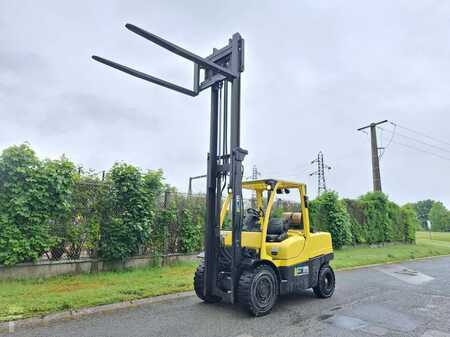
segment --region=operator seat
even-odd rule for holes
[[[280,242],[287,238],[288,236],[289,223],[283,219],[279,218],[271,218],[269,221],[267,232],[266,241],[269,242]]]
[[[302,213],[300,212],[284,212],[283,215],[283,220],[287,222],[288,222],[288,228],[291,229],[297,229],[302,230],[304,229],[302,217]]]

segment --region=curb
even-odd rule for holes
[[[64,320],[75,319],[85,316],[113,311],[123,309],[137,307],[148,304],[158,303],[178,299],[190,297],[196,294],[192,291],[186,291],[188,292],[183,292],[157,296],[135,300],[115,303],[110,304],[78,309],[76,310],[68,310],[50,314],[39,317],[34,317],[7,322],[0,323],[0,332],[14,332],[15,328],[20,328],[47,324],[52,322]]]

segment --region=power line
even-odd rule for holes
[[[306,167],[310,167],[311,163],[309,162],[307,163],[300,164],[296,166],[295,165],[296,169],[289,169],[289,171],[284,171],[274,170],[264,171],[266,176],[266,177],[271,175],[278,176],[278,175],[284,177],[300,177],[304,178],[304,176],[299,173],[299,170],[304,168]],[[329,157],[326,158],[329,158],[334,163],[343,161],[350,157],[354,157],[357,153],[362,152],[359,150],[353,150],[353,151],[334,157],[333,156]]]
[[[450,149],[443,148],[439,146],[437,146],[433,144],[428,143],[414,137],[409,136],[398,132],[396,132],[397,135],[401,137],[409,139],[421,144],[427,146],[449,153],[450,153]],[[381,130],[391,133],[393,133],[393,131],[386,129],[385,129],[381,127],[377,127]]]
[[[389,122],[394,125],[395,125],[400,128],[404,129],[413,133],[415,133],[435,141],[436,142],[445,144],[450,146],[450,142],[442,140],[439,139],[431,136],[423,132],[418,131],[404,126],[397,124],[399,123]]]
[[[277,170],[268,170],[270,171],[265,171],[264,170],[266,178],[269,175],[277,175],[282,174],[284,177],[286,174],[286,172],[282,172]],[[289,174],[293,172],[298,173],[298,170],[305,167],[309,167],[310,166],[310,162],[295,166],[297,168],[295,169],[289,170],[287,174],[289,175]]]
[[[450,161],[450,158],[448,157],[440,156],[442,155],[433,152],[418,148],[418,147],[413,146],[396,141],[393,141],[394,144],[400,145],[417,151],[435,156],[444,160]]]
[[[391,137],[386,146],[382,147],[382,151],[379,155],[379,159],[381,159],[386,151],[390,146],[391,145],[393,140],[396,133],[396,126],[394,123],[394,129],[391,135]],[[382,136],[381,134],[380,140],[382,141]],[[378,127],[382,130],[385,130],[380,127]]]

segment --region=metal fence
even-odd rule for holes
[[[139,255],[164,255],[180,253],[189,253],[203,250],[203,231],[206,214],[206,199],[204,194],[191,194],[167,190],[156,197],[155,204],[155,213],[152,219],[148,242],[139,248]],[[76,187],[76,196],[69,219],[51,220],[61,222],[61,226],[53,225],[55,235],[59,241],[47,252],[42,255],[41,260],[76,260],[90,258],[99,258],[98,254],[102,221],[107,221],[102,211],[103,198],[109,193],[110,186],[106,182],[98,181],[78,183]],[[298,202],[278,199],[274,204],[274,211],[281,207],[284,211],[299,210]],[[255,207],[254,197],[244,198],[244,208]]]
[[[205,204],[205,196],[201,194],[190,195],[173,191],[166,191],[156,197],[154,209],[155,213],[152,217],[148,242],[140,247],[138,255],[166,255],[180,253],[188,253],[202,249],[202,235],[206,211]],[[98,181],[89,183],[77,183],[75,194],[80,198],[73,201],[73,208],[69,218],[60,218],[51,220],[52,235],[57,237],[55,244],[41,256],[40,260],[76,260],[90,258],[98,258],[99,245],[101,238],[101,228],[108,219],[102,213],[103,199],[109,192],[109,183]],[[193,251],[188,251],[182,244],[185,233],[183,226],[190,226],[196,228],[192,234],[192,228],[190,235],[196,235],[198,244]],[[194,224],[186,222],[183,217],[187,217]]]

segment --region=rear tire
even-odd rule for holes
[[[237,294],[239,303],[254,316],[262,316],[270,313],[277,299],[279,291],[278,279],[271,267],[266,265],[261,265],[252,270],[247,270],[243,271],[239,279],[238,292]]]
[[[335,288],[335,275],[332,269],[328,264],[324,264],[319,270],[317,286],[313,288],[315,295],[320,298],[328,298],[332,296],[334,292]]]
[[[221,298],[217,296],[205,296],[204,293],[204,279],[205,269],[204,262],[202,262],[197,268],[197,269],[194,276],[194,289],[197,296],[202,300],[207,303],[216,303],[221,301]]]

